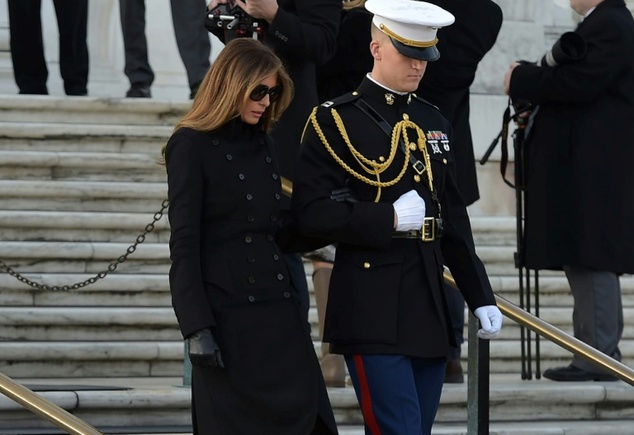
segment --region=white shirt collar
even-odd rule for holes
[[[372,81],[378,85],[389,91],[399,95],[407,95],[410,93],[408,92],[399,92],[389,88],[386,86],[380,83],[371,76],[371,73],[367,73],[367,77]]]

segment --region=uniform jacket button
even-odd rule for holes
[[[280,194],[276,193],[274,196],[276,200],[279,200],[281,198]]]
[[[227,160],[230,161],[233,159],[233,156],[229,154],[227,154],[226,157]]]
[[[249,302],[253,302],[255,301],[255,297],[250,295],[249,297],[248,295],[248,300]]]
[[[282,274],[278,274],[277,277],[278,280],[281,281],[285,278],[284,277]]]
[[[248,256],[247,258],[247,262],[250,263],[254,263],[255,261],[255,260],[254,256]]]
[[[280,258],[279,255],[275,254],[274,253],[273,258],[275,261],[279,261]]]
[[[250,284],[254,284],[255,282],[255,278],[253,277],[248,277],[248,283]]]
[[[253,199],[253,195],[251,194],[246,194],[246,199],[250,201],[251,200]]]
[[[246,243],[252,243],[252,237],[250,236],[246,236],[245,239],[244,239]]]
[[[238,175],[239,180],[240,179],[241,180],[245,180],[245,175],[241,173]]]
[[[269,241],[273,241],[274,239],[274,237],[270,234],[267,235],[267,240]]]
[[[371,266],[372,265],[368,262],[364,262],[363,265],[363,266],[365,269],[369,269]]]
[[[277,174],[273,173],[272,176],[272,177],[274,180],[278,180],[279,176]]]
[[[247,216],[247,221],[250,222],[254,222],[255,220],[254,216],[250,215]]]
[[[284,292],[283,295],[283,297],[288,299],[288,297],[289,299],[291,295],[290,292]]]
[[[212,145],[217,146],[221,143],[220,142],[218,139],[213,139],[212,141]]]
[[[272,158],[269,156],[268,155],[265,159],[265,160],[267,163],[271,163],[272,162]]]

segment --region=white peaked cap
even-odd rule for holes
[[[417,59],[432,61],[437,60],[440,55],[436,47],[437,39],[436,34],[438,29],[454,23],[455,17],[447,11],[436,5],[422,1],[410,0],[368,0],[365,4],[366,9],[374,14],[373,24],[390,37],[396,49],[405,56]]]

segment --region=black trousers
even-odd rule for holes
[[[15,80],[21,94],[48,94],[47,85],[48,72],[44,52],[41,21],[41,0],[8,0],[11,54]],[[60,71],[64,84],[64,90],[67,95],[86,95],[89,67],[89,61],[87,41],[87,30],[88,0],[53,0],[59,31],[59,57]]]
[[[195,90],[202,80],[210,65],[209,59],[211,51],[211,45],[208,32],[204,26],[206,6],[205,0],[171,0],[172,19],[178,50],[186,70],[190,89]],[[125,53],[125,63],[124,72],[132,85],[150,87],[154,79],[154,74],[148,60],[148,53],[147,40],[145,34],[145,0],[119,0],[120,15]]]

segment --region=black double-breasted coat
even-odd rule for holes
[[[586,40],[587,54],[582,60],[554,67],[520,65],[513,70],[510,83],[510,97],[531,102],[539,107],[526,142],[528,171],[526,203],[526,266],[536,269],[559,269],[565,265],[585,267],[618,273],[634,273],[634,187],[634,80],[634,21],[623,0],[604,0],[574,31]]]
[[[476,255],[466,208],[457,190],[453,168],[451,126],[436,108],[411,95],[397,95],[366,78],[355,91],[321,105],[315,114],[320,134],[314,123],[310,124],[303,139],[293,197],[293,209],[305,233],[331,239],[338,243],[331,281],[325,325],[324,340],[330,342],[332,352],[348,354],[394,353],[420,357],[444,357],[453,336],[450,332],[442,283],[443,264],[448,265],[470,308],[496,303],[482,263]],[[425,181],[417,182],[408,161],[405,175],[392,186],[381,188],[380,200],[376,203],[377,189],[343,169],[346,165],[371,179],[377,178],[364,172],[344,140],[332,113],[336,111],[340,116],[352,146],[368,159],[387,160],[390,154],[390,136],[354,104],[358,98],[366,102],[392,127],[406,115],[424,131],[433,171],[433,181],[442,210],[438,208]],[[400,195],[414,188],[425,201],[428,217],[443,217],[445,235],[435,241],[393,238],[394,210],[392,204]],[[392,163],[379,177],[386,182],[395,179],[403,167],[404,154],[398,149]],[[356,198],[355,202],[331,200],[331,191],[348,186]],[[417,136],[414,129],[407,129],[408,139],[414,143]],[[423,158],[420,151],[412,151],[417,160]],[[331,153],[321,139],[322,134],[327,140]]]
[[[456,19],[455,24],[439,29],[437,47],[441,55],[437,61],[428,63],[427,68],[416,93],[438,107],[443,114],[449,119],[453,128],[453,148],[458,186],[466,204],[470,205],[479,199],[479,194],[471,130],[469,122],[470,110],[470,87],[474,80],[478,65],[487,52],[492,48],[497,38],[503,19],[501,8],[493,0],[429,0],[433,3],[452,13]]]
[[[210,328],[217,341],[226,367],[222,369],[194,367],[192,381],[194,429],[198,434],[282,434],[295,435],[312,433],[318,414],[330,429],[318,433],[336,433],[336,427],[304,314],[299,307],[298,297],[284,262],[281,248],[304,248],[292,226],[284,224],[284,214],[280,211],[281,185],[273,142],[256,126],[247,126],[235,119],[213,133],[181,128],[172,135],[166,149],[166,162],[168,171],[171,269],[170,278],[173,306],[184,338],[203,328]]]

